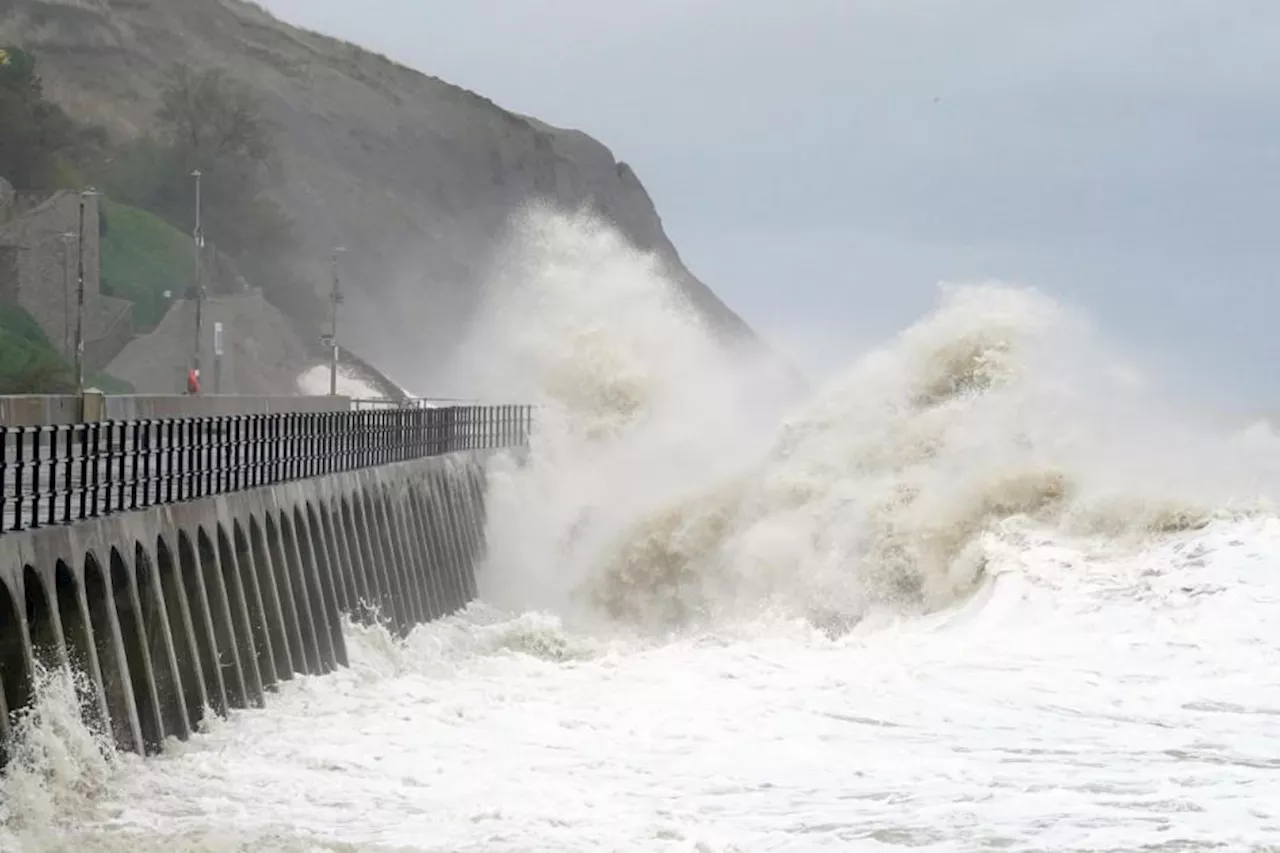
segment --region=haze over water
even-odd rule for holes
[[[1280,596],[1279,441],[1263,424],[1229,433],[1198,425],[1193,401],[1166,404],[1085,319],[1029,288],[992,282],[941,287],[935,310],[802,401],[780,391],[764,366],[719,349],[645,256],[586,218],[534,211],[516,228],[456,374],[484,394],[543,406],[527,465],[499,458],[490,477],[488,544],[479,604],[396,643],[381,629],[349,626],[350,669],[284,684],[265,710],[242,711],[147,761],[106,751],[77,723],[72,690],[51,681],[3,791],[0,851],[870,850],[1269,850],[1280,844],[1280,752],[1273,730],[1280,708],[1274,611]]]

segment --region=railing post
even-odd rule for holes
[[[242,488],[241,454],[243,447],[242,422],[243,415],[234,414],[229,417],[230,436],[227,449],[228,467],[225,490],[234,492]]]
[[[121,495],[121,501],[122,509],[136,510],[138,506],[139,457],[143,440],[141,434],[145,427],[146,420],[141,421],[124,422],[124,445],[121,452],[128,454],[129,467],[131,472],[127,485],[122,482],[122,488],[128,492],[128,505],[126,508],[124,494]],[[124,467],[125,461],[123,456],[121,466]],[[132,433],[132,441],[129,440],[129,433]]]
[[[40,487],[41,464],[40,447],[44,430],[44,426],[34,426],[32,430],[32,456],[31,465],[32,471],[31,506],[31,521],[29,525],[29,529],[37,529],[41,526],[40,519],[40,499],[42,493]]]
[[[95,518],[101,515],[100,505],[102,465],[101,455],[102,431],[103,422],[94,420],[91,424],[90,448],[91,462],[89,484],[90,482],[90,498],[89,517]]]
[[[297,417],[295,413],[286,413],[285,418],[285,426],[286,442],[288,447],[287,460],[288,460],[285,475],[286,482],[296,479],[301,455],[299,448],[300,442]]]
[[[324,444],[325,443],[324,420],[321,413],[312,412],[305,415],[308,425],[308,431],[311,437],[310,442],[310,476],[318,476],[323,474]]]
[[[149,445],[147,438],[147,432],[149,421],[144,419],[133,424],[132,480],[130,487],[130,509],[135,510],[139,508],[138,498],[139,484],[139,459],[144,451]]]
[[[86,518],[87,508],[87,494],[89,471],[89,455],[90,451],[87,424],[79,423],[73,427],[79,438],[79,485],[77,490],[79,494],[79,507],[78,520]]]
[[[60,431],[64,438],[63,445],[63,506],[61,522],[65,524],[70,522],[72,518],[72,504],[74,461],[73,429],[69,426],[63,426]],[[4,517],[1,509],[0,509],[0,518]],[[2,505],[2,498],[0,498],[0,505]],[[1,483],[4,477],[0,476]]]
[[[361,414],[362,428],[364,440],[360,456],[359,468],[369,467],[376,457],[376,442],[377,438],[376,425],[376,410],[366,410]]]
[[[100,465],[101,483],[101,490],[103,505],[99,515],[107,515],[111,513],[112,495],[112,465],[113,461],[112,448],[114,421],[103,421],[102,426],[105,431],[105,440],[99,435],[99,446],[95,456],[102,457],[100,462],[95,458],[95,463]],[[95,481],[99,480],[95,476]]]
[[[16,458],[15,475],[15,517],[13,529],[15,531],[24,529],[22,513],[24,493],[25,446],[26,427],[17,427],[16,432],[15,457]]]
[[[52,526],[56,524],[57,483],[57,474],[58,426],[49,424],[47,430],[49,450],[48,454],[46,479],[48,487],[47,494],[46,526]]]
[[[396,430],[397,442],[396,457],[397,461],[403,461],[408,458],[409,440],[408,417],[409,413],[408,409],[401,408],[396,410]]]
[[[175,448],[178,463],[175,473],[177,485],[177,499],[180,501],[189,499],[194,492],[194,488],[191,482],[191,473],[194,468],[193,457],[194,435],[191,418],[183,417],[177,421]]]
[[[386,464],[389,460],[390,439],[389,416],[391,413],[384,409],[378,412],[378,428],[379,434],[376,464]]]
[[[332,412],[323,412],[316,415],[317,426],[319,434],[318,451],[318,472],[323,475],[331,474],[332,448],[333,435],[332,430]]]
[[[125,421],[119,421],[119,429],[118,448],[113,451],[113,456],[116,461],[116,474],[117,492],[116,511],[125,510],[126,479],[126,464],[128,448],[128,432],[129,423]]]
[[[274,461],[272,467],[271,483],[275,484],[284,480],[287,468],[287,451],[286,416],[282,413],[272,414]]]
[[[189,499],[195,490],[191,480],[191,473],[194,468],[193,456],[194,452],[194,440],[193,419],[185,417],[179,420],[177,424],[177,436],[175,448],[178,460],[178,468],[176,473],[177,483],[177,497],[179,501]]]
[[[298,413],[291,414],[292,430],[294,437],[294,467],[292,479],[300,479],[305,476],[307,461],[307,437],[304,416]]]

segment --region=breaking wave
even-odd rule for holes
[[[760,369],[717,346],[655,260],[589,217],[541,213],[527,216],[503,261],[471,351],[474,381],[490,381],[489,392],[535,400],[543,412],[528,461],[493,473],[490,530],[491,557],[482,582],[485,599],[516,609],[546,609],[594,626],[622,623],[662,629],[712,625],[774,610],[841,631],[877,609],[917,614],[947,607],[969,596],[988,576],[989,549],[1011,522],[1038,525],[1057,536],[1105,538],[1116,549],[1202,527],[1215,518],[1268,512],[1280,472],[1270,430],[1235,436],[1218,434],[1161,403],[1139,372],[1106,346],[1082,317],[1033,289],[997,282],[942,285],[933,311],[889,342],[867,353],[808,402],[789,411],[761,392]]]

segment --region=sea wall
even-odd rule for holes
[[[491,451],[466,451],[338,473],[1,536],[0,551],[0,739],[7,735],[13,712],[29,705],[37,670],[70,666],[81,675],[80,702],[85,718],[113,737],[118,746],[145,754],[160,750],[167,737],[188,738],[206,713],[262,705],[273,686],[300,673],[322,674],[347,663],[341,618],[380,621],[398,634],[462,608],[476,596],[475,570],[484,550],[485,464]]]

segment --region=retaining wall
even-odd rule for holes
[[[167,736],[187,739],[205,713],[262,705],[267,691],[298,673],[322,674],[348,662],[339,614],[367,621],[377,618],[399,633],[462,608],[476,595],[475,567],[483,552],[485,452],[467,451],[287,483],[0,537],[0,736],[7,740],[11,712],[29,704],[36,667],[71,666],[84,675],[80,698],[83,716],[125,748],[144,754],[158,751]]]

